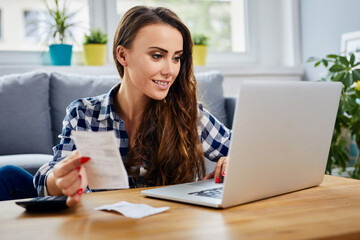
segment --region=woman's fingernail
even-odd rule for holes
[[[224,176],[225,176],[225,171],[221,174]]]
[[[81,187],[77,192],[78,195],[82,195],[83,191],[83,189]]]
[[[78,165],[77,170],[80,171],[81,167],[79,166]]]
[[[219,183],[220,182],[220,178],[216,177],[215,179],[215,183]]]
[[[82,177],[80,174],[79,177],[80,181]]]
[[[82,164],[83,164],[89,161],[91,159],[88,157],[81,157],[80,162]]]

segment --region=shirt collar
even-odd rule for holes
[[[106,95],[102,103],[102,108],[104,112],[103,112],[100,114],[99,115],[98,120],[104,120],[108,118],[110,118],[113,120],[117,120],[117,121],[121,120],[117,115],[115,109],[114,102],[114,98],[119,90],[120,86],[120,83],[112,87],[112,88]]]

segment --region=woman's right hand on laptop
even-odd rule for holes
[[[61,161],[57,163],[54,167],[52,172],[48,176],[46,181],[46,185],[48,193],[55,196],[64,195],[68,196],[66,203],[68,207],[72,207],[76,205],[80,200],[83,192],[86,188],[88,184],[85,168],[81,166],[91,159],[83,156],[76,150],[71,153],[71,154]]]
[[[215,170],[209,174],[208,174],[201,180],[205,180],[213,178],[215,179],[215,183],[219,183],[223,182],[223,180],[225,176],[226,172],[226,168],[228,160],[228,157],[221,157],[218,161],[215,167]]]

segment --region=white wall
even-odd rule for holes
[[[313,81],[318,80],[325,74],[324,69],[314,69],[313,64],[305,63],[308,58],[312,56],[323,57],[331,53],[339,54],[340,52],[341,34],[348,32],[356,31],[360,30],[360,0],[300,0],[301,37],[302,59],[305,69],[305,79]]]

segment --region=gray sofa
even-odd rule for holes
[[[13,74],[1,73],[0,67],[0,167],[9,164],[19,166],[34,175],[40,166],[52,159],[52,149],[59,141],[58,136],[61,132],[66,107],[74,100],[78,98],[100,95],[108,91],[121,80],[116,74],[106,75],[93,74],[85,68],[82,74],[68,73],[67,68],[51,69],[41,69]],[[199,89],[199,98],[212,113],[227,126],[231,128],[235,102],[235,98],[224,98],[223,93],[222,82],[224,77],[218,72],[212,72],[196,73]]]

